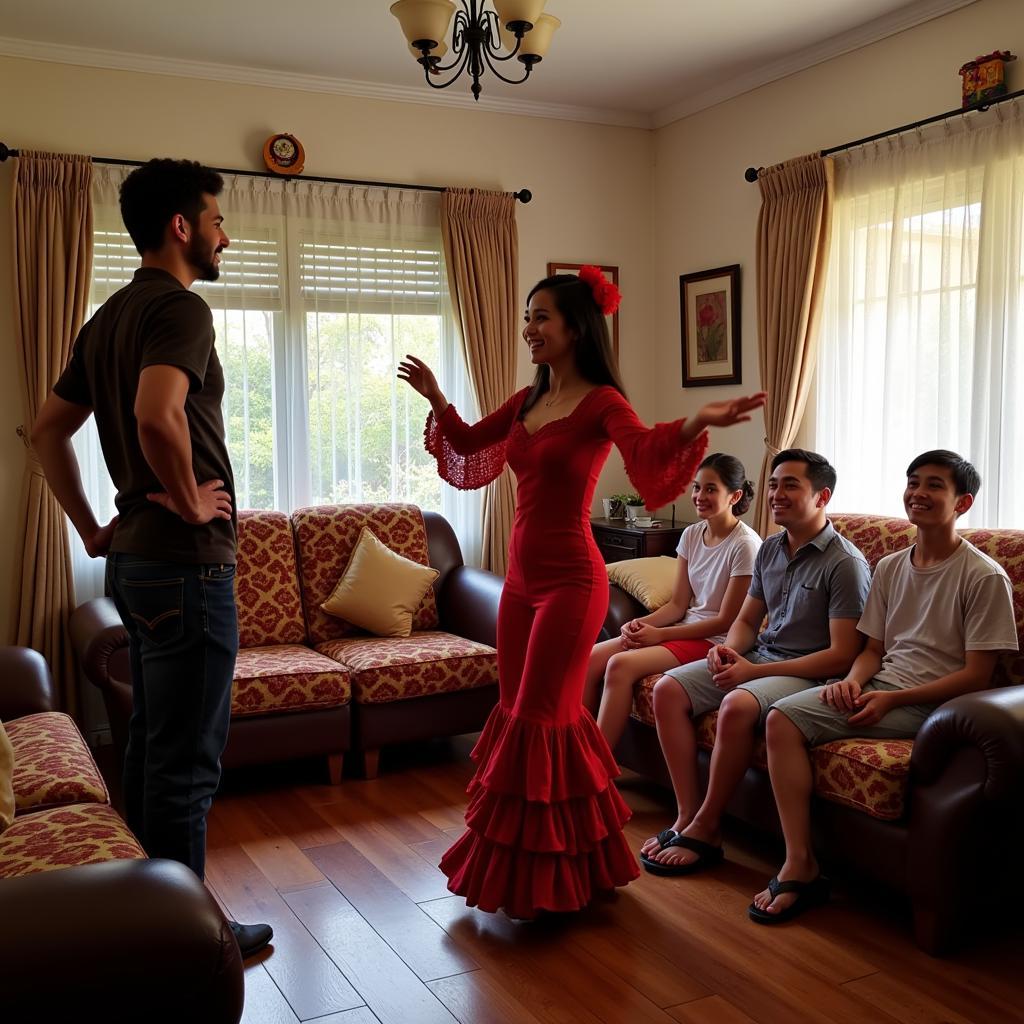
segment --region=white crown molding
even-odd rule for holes
[[[884,39],[977,2],[977,0],[919,0],[915,4],[879,18],[791,55],[658,110],[651,115],[652,127],[659,128],[762,86]]]
[[[652,127],[650,115],[639,112],[608,110],[484,96],[477,102],[467,93],[431,90],[425,87],[396,86],[305,74],[281,72],[242,66],[224,65],[12,38],[0,37],[0,56],[105,69],[211,80],[231,83],[435,106],[445,106],[509,114],[648,129]]]

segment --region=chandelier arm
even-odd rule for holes
[[[432,73],[443,73],[460,66],[464,62],[466,48],[465,29],[468,24],[468,14],[461,10],[456,12],[454,21],[452,37],[452,52],[455,58],[449,65],[435,65]],[[463,7],[465,7],[465,0],[463,0]],[[451,81],[455,80],[454,76]]]
[[[523,61],[525,70],[523,76],[519,79],[513,79],[505,76],[495,67],[487,50],[485,48],[483,55],[489,69],[498,79],[508,84],[520,84],[526,81],[530,75],[533,65],[536,61]]]
[[[512,59],[519,53],[523,40],[523,36],[516,36],[516,47],[506,55],[501,55],[500,23],[496,12],[489,9],[483,12],[485,40],[483,47],[488,57],[488,64],[494,71],[492,61],[506,62]]]
[[[450,70],[458,65],[458,70],[446,81],[438,83],[431,80],[433,73],[428,64],[423,64],[425,72],[425,79],[428,85],[434,89],[444,89],[451,85],[460,78],[466,69],[468,63],[469,51],[467,47],[461,53],[459,59],[443,69],[437,70]]]

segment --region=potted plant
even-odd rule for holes
[[[625,506],[626,520],[633,521],[636,517],[645,515],[644,500],[639,494],[634,492],[618,496],[622,499]]]

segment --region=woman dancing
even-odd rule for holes
[[[559,275],[542,280],[530,292],[523,336],[538,368],[534,382],[476,425],[468,426],[443,396],[429,367],[411,355],[399,365],[399,375],[431,403],[424,438],[443,479],[463,489],[487,485],[508,464],[518,479],[516,514],[509,549],[509,565],[500,603],[497,637],[500,696],[471,755],[479,766],[470,786],[465,832],[440,861],[451,891],[487,912],[502,909],[512,918],[532,918],[542,911],[571,911],[583,908],[596,892],[627,884],[639,871],[621,830],[631,813],[611,781],[619,772],[607,744],[582,702],[588,659],[608,606],[608,576],[588,525],[593,491],[613,442],[620,448],[630,478],[651,508],[667,504],[689,485],[708,445],[704,428],[744,422],[764,401],[764,394],[705,405],[693,419],[645,428],[627,402],[612,355],[605,319],[618,306],[619,292],[594,267],[584,267],[579,276]]]

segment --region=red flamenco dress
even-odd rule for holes
[[[617,389],[603,385],[588,392],[571,413],[528,434],[518,414],[529,389],[521,390],[492,415],[469,427],[450,405],[438,420],[428,417],[424,443],[437,460],[441,477],[461,489],[481,487],[497,477],[507,462],[518,478],[517,505],[497,628],[500,697],[471,755],[479,767],[468,788],[467,832],[443,855],[440,866],[449,879],[449,889],[487,912],[502,909],[513,918],[532,918],[540,911],[575,911],[585,906],[596,892],[627,884],[640,873],[621,830],[631,813],[613,783],[619,769],[592,716],[581,705],[589,654],[608,610],[608,577],[588,523],[597,478],[614,441],[622,453],[629,476],[650,507],[665,505],[690,484],[707,447],[706,433],[687,446],[680,442],[681,421],[646,428]]]

